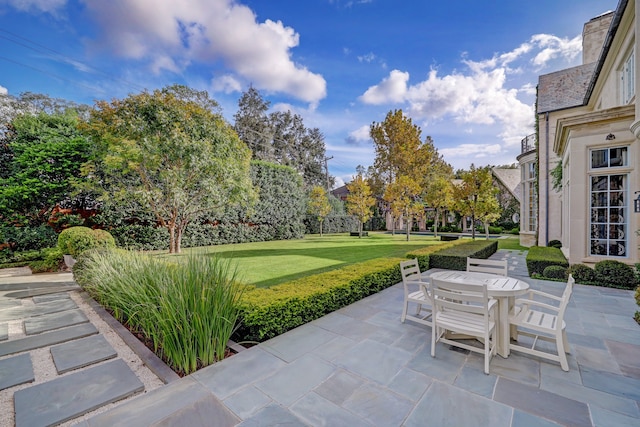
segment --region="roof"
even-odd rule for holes
[[[496,179],[501,182],[508,191],[520,202],[521,198],[520,192],[521,172],[519,168],[492,168],[492,172]]]
[[[575,67],[540,76],[538,84],[538,98],[537,113],[544,113],[583,105],[598,62],[593,63],[582,65]]]

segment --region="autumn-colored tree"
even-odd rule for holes
[[[428,183],[423,196],[424,203],[435,210],[434,227],[434,236],[438,237],[438,227],[440,219],[440,214],[442,214],[453,205],[453,185],[450,176],[444,175],[435,176],[435,177]]]
[[[461,215],[471,217],[472,221],[472,238],[475,239],[475,221],[486,212],[484,206],[488,206],[488,201],[490,197],[495,197],[496,188],[493,186],[490,168],[488,167],[477,168],[472,164],[469,171],[464,171],[460,172],[461,180],[460,184],[454,186],[454,190],[455,208]]]
[[[493,192],[486,193],[479,197],[479,201],[477,207],[476,217],[483,222],[485,230],[486,239],[489,239],[489,225],[493,222],[500,218],[502,212],[502,208],[500,205],[496,196],[499,190],[493,186]]]
[[[177,84],[160,90],[132,95],[122,100],[100,101],[91,112],[89,121],[84,128],[93,139],[95,151],[93,161],[85,165],[83,172],[93,190],[98,191],[104,199],[125,200],[132,197],[155,215],[157,223],[169,230],[169,253],[180,253],[182,234],[190,221],[202,214],[217,215],[230,205],[253,203],[255,196],[250,177],[251,152],[218,111],[218,104],[206,94]]]
[[[424,206],[420,200],[416,196],[420,191],[420,187],[417,182],[405,175],[400,175],[391,184],[387,186],[384,197],[391,205],[392,215],[395,217],[403,216],[406,220],[406,240],[410,241],[410,233],[414,216],[419,216],[424,214]]]
[[[310,192],[308,210],[309,213],[316,216],[319,222],[320,235],[322,238],[323,223],[326,217],[330,214],[333,209],[328,197],[326,190],[321,186],[314,186]]]
[[[375,205],[376,199],[372,196],[372,192],[367,180],[363,177],[362,173],[358,173],[351,183],[347,184],[347,188],[349,192],[346,203],[347,203],[347,212],[351,215],[356,216],[359,220],[359,238],[362,238],[363,224],[372,217],[372,209]]]

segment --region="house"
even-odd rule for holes
[[[636,37],[640,24],[636,19],[636,9],[640,0],[620,0],[615,11],[595,17],[583,26],[583,65],[539,76],[537,104],[537,133],[522,140],[522,153],[518,158],[521,169],[521,243],[527,246],[536,245],[545,246],[552,240],[559,240],[570,263],[593,264],[604,259],[612,259],[631,264],[639,262],[639,245],[640,213],[634,212],[634,199],[640,187],[640,100],[637,96],[639,59],[635,52],[640,40]]]

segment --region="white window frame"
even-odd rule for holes
[[[633,48],[624,61],[620,70],[621,96],[622,105],[627,105],[634,99],[635,95],[635,52]]]

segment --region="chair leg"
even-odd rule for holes
[[[435,358],[436,335],[437,337],[438,331],[438,329],[434,322],[432,325],[432,330],[431,349],[431,356]]]
[[[409,302],[405,300],[402,314],[401,318],[401,322],[404,323],[406,318],[408,303]]]
[[[556,336],[556,341],[558,354],[561,367],[563,371],[568,372],[569,370],[568,363],[566,355],[564,346],[564,342],[565,338],[563,333],[557,333]]]
[[[414,314],[418,317],[422,309],[422,304],[417,304],[416,313]]]
[[[484,349],[484,373],[488,375],[489,373],[489,367],[491,348],[491,344],[488,334],[485,338]]]
[[[565,353],[570,354],[571,352],[569,344],[567,338],[566,331],[567,330],[563,329],[562,334],[563,344]]]

